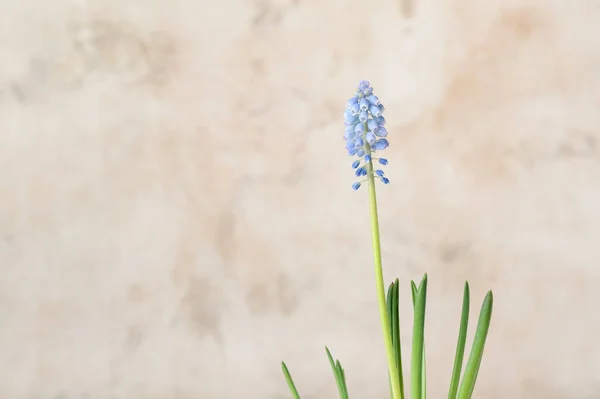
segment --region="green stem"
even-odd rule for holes
[[[369,198],[373,247],[376,285],[381,323],[384,335],[384,339],[392,388],[393,399],[401,399],[401,390],[398,375],[389,323],[386,300],[382,265],[378,216],[376,194],[372,160],[366,163],[367,169]],[[366,153],[370,155],[370,147]]]

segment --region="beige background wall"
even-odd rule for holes
[[[334,398],[335,390],[323,349],[326,343],[344,364],[353,398],[387,398],[389,393],[373,283],[366,191],[352,192],[350,161],[343,149],[342,111],[360,79],[369,79],[386,106],[391,143],[387,173],[394,183],[379,189],[383,250],[388,281],[398,275],[403,285],[404,341],[410,340],[409,280],[430,273],[427,336],[430,398],[443,398],[450,376],[464,279],[471,281],[474,320],[486,289],[494,289],[496,303],[489,341],[476,392],[476,398],[600,398],[600,151],[600,2],[594,1],[329,0],[18,1],[0,0],[0,397],[7,399],[146,399],[227,398],[272,399],[289,397],[278,363],[285,358],[305,398]]]

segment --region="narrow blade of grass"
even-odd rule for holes
[[[492,315],[493,301],[493,296],[492,291],[488,291],[482,305],[477,326],[473,344],[462,381],[458,393],[458,399],[470,399],[472,395],[479,370]]]
[[[397,279],[389,286],[387,298],[388,314],[390,322],[390,328],[394,350],[396,365],[398,374],[397,376],[400,386],[400,399],[404,399],[404,388],[401,349],[400,330],[399,313],[399,279]],[[390,395],[393,399],[393,394]],[[394,378],[391,375],[390,378]]]
[[[465,282],[462,307],[461,318],[458,337],[453,371],[449,390],[448,399],[456,399],[459,385],[463,362],[466,339],[469,319],[470,305],[470,291],[468,282]]]
[[[290,390],[292,394],[294,399],[300,399],[300,396],[296,388],[292,378],[286,365],[282,360],[281,366],[282,364],[282,369],[287,383]]]
[[[411,284],[413,288],[414,304],[414,313],[413,334],[412,353],[411,376],[411,394],[412,399],[423,399],[423,390],[422,384],[424,376],[423,362],[424,332],[427,285],[427,274],[425,274],[420,284],[419,288],[415,290],[415,284]]]

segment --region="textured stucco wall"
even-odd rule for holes
[[[373,284],[366,193],[350,191],[353,176],[342,144],[342,110],[359,79],[369,79],[386,105],[391,144],[387,172],[393,183],[378,190],[387,278],[401,277],[404,321],[410,321],[409,280],[430,273],[427,334],[429,397],[444,397],[451,369],[464,279],[471,281],[473,321],[486,289],[495,290],[495,312],[476,394],[477,398],[600,398],[600,175],[600,5],[599,1],[319,0],[176,0],[0,1],[0,397],[8,399],[229,399],[272,399],[288,397],[278,362],[285,358],[305,398],[332,398],[336,393],[323,348],[326,343],[345,366],[353,398],[385,398],[389,394]],[[407,323],[403,340],[411,338]]]

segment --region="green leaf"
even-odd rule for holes
[[[300,396],[296,388],[292,378],[286,365],[282,360],[282,364],[281,362],[283,372],[289,388],[292,394],[294,399],[300,399]]]
[[[421,375],[422,376],[421,381],[421,399],[426,398],[426,363],[425,346],[425,342],[423,342],[422,360]],[[416,301],[418,290],[414,281],[411,281],[411,291],[413,304],[413,308],[415,309]]]
[[[422,375],[422,383],[421,394],[421,398],[424,399],[426,398],[426,384],[427,386],[426,379],[426,363],[425,346],[425,342],[423,343],[422,360],[422,367],[421,371]]]
[[[413,305],[413,309],[416,303],[416,297],[418,289],[417,288],[415,283],[411,279],[411,290]]]
[[[393,306],[394,282],[392,282],[388,288],[387,295],[386,303],[387,307],[388,317],[390,324],[390,329],[392,332],[392,341],[393,339],[393,319],[392,315],[393,311]],[[388,376],[390,387],[390,399],[394,399],[392,383],[391,378],[391,376],[388,372]]]
[[[398,374],[397,376],[400,386],[400,399],[404,399],[404,388],[402,364],[400,332],[399,311],[399,279],[397,279],[389,286],[387,300],[388,315],[390,323],[390,328],[396,364]],[[393,392],[391,395],[393,399]]]
[[[489,329],[492,314],[493,302],[493,296],[492,291],[489,290],[483,302],[479,317],[477,328],[473,344],[462,381],[458,393],[458,399],[470,399],[472,395],[479,370],[482,358],[486,340]]]
[[[336,367],[340,376],[340,379],[342,383],[342,399],[347,399],[349,398],[346,383],[345,376],[345,372],[340,363],[339,361],[340,360],[336,361]]]
[[[463,362],[464,353],[468,326],[470,306],[470,291],[468,282],[465,282],[463,298],[461,318],[458,338],[453,371],[449,390],[448,399],[456,399]]]
[[[416,287],[413,282],[411,285],[414,299],[414,311],[413,334],[412,353],[411,376],[411,394],[412,399],[424,399],[423,380],[425,378],[424,361],[424,336],[425,314],[426,304],[427,282],[427,274],[425,274],[420,284],[419,288],[415,290]]]
[[[345,373],[339,361],[334,361],[329,349],[325,347],[326,351],[336,382],[338,389],[339,395],[341,399],[348,399],[348,393],[345,378]]]

